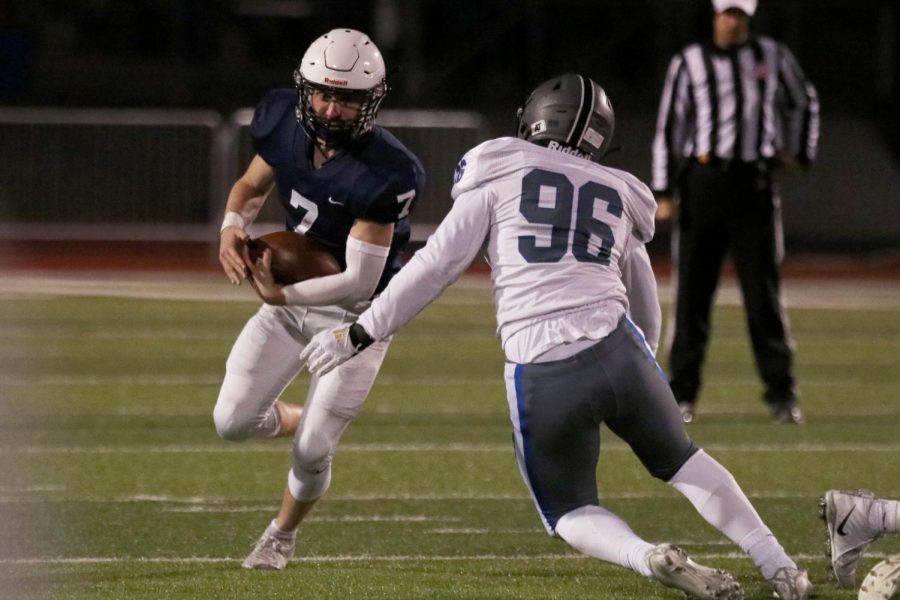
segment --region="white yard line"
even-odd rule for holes
[[[373,400],[371,405],[364,409],[363,415],[409,416],[421,417],[430,415],[439,418],[450,416],[474,416],[479,417],[494,416],[506,423],[507,413],[499,409],[468,407],[453,405],[419,407],[378,404],[378,400]],[[115,406],[69,413],[74,415],[104,417],[110,416],[148,418],[210,418],[211,410],[198,410],[194,408],[175,410],[168,408],[156,410],[137,407],[128,407]],[[883,417],[900,417],[900,405],[878,405],[880,406],[835,408],[816,408],[813,413],[816,418],[833,417],[856,418]],[[750,403],[746,406],[735,406],[721,407],[705,404],[701,414],[708,415],[742,417],[765,414],[764,406]]]
[[[124,455],[139,454],[143,455],[178,454],[228,454],[245,453],[282,454],[287,451],[285,445],[238,445],[224,443],[220,445],[114,446],[17,445],[0,446],[0,452],[11,455]],[[799,443],[760,444],[704,444],[704,449],[719,453],[731,452],[742,453],[802,453],[806,454],[827,453],[880,453],[893,454],[900,453],[900,443],[827,443],[813,444]],[[378,443],[362,444],[346,443],[339,447],[342,454],[357,453],[511,453],[511,446],[507,444],[479,444],[449,443],[445,444],[399,443],[382,444]],[[632,452],[628,446],[619,442],[606,442],[603,447],[603,452]]]
[[[174,300],[259,302],[248,286],[231,286],[221,277],[209,274],[157,273],[115,273],[27,272],[5,272],[0,279],[0,297],[80,296],[91,297],[112,297]],[[825,279],[821,280],[787,280],[784,285],[787,308],[878,310],[900,310],[900,286],[893,282],[837,280]],[[485,275],[466,275],[450,288],[458,292],[445,295],[438,301],[445,304],[472,305],[491,305],[490,282]],[[734,306],[743,304],[734,279],[725,279],[717,295],[716,304]],[[667,280],[661,280],[659,288],[660,298],[667,303],[671,301],[672,289]]]
[[[295,556],[291,561],[296,563],[420,562],[513,561],[593,560],[584,555],[571,553],[533,555],[521,554],[510,555],[484,554],[449,556],[403,555],[327,555]],[[0,564],[35,565],[111,564],[127,563],[132,564],[196,564],[240,562],[244,557],[212,557],[194,556],[192,557],[42,557],[20,558],[0,558]],[[740,552],[691,553],[692,558],[705,560],[726,559],[749,560],[747,556]],[[795,559],[807,562],[825,562],[829,559],[822,553],[791,555]],[[874,559],[888,558],[888,554],[881,552],[867,552],[866,557]],[[689,542],[696,545],[707,545],[707,542]]]
[[[33,386],[37,385],[58,386],[116,386],[131,385],[140,386],[201,385],[221,385],[223,373],[189,374],[182,375],[162,373],[143,375],[76,375],[47,373],[31,375],[9,375],[0,380],[0,387]],[[430,387],[503,385],[500,369],[502,363],[498,358],[498,375],[475,377],[468,376],[420,377],[395,376],[385,374],[378,377],[375,385],[388,386],[425,386]],[[846,379],[826,380],[803,380],[802,387],[884,387],[891,388],[900,387],[900,382],[863,381],[851,381]],[[746,387],[760,387],[759,381],[752,379],[723,379],[711,378],[706,385],[711,386]],[[308,375],[301,373],[295,383],[302,383]],[[885,361],[891,365],[893,361]]]
[[[188,497],[138,494],[109,497],[66,495],[63,490],[58,490],[51,496],[43,496],[20,494],[0,497],[0,503],[11,504],[48,503],[127,504],[158,504],[164,512],[177,512],[181,506],[187,512],[254,512],[258,510],[272,511],[272,502],[261,503],[259,498]],[[466,492],[444,493],[340,494],[328,495],[328,503],[409,502],[509,502],[514,501],[531,502],[531,498],[524,490],[519,493],[472,493]],[[675,491],[666,489],[660,491],[638,492],[601,492],[600,496],[603,501],[622,500],[668,500],[679,497]],[[769,490],[744,490],[749,498],[760,500],[801,500],[818,499],[822,492],[773,491]],[[900,495],[900,490],[881,490],[883,497],[895,497]]]

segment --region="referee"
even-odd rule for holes
[[[701,382],[701,372],[709,338],[711,307],[725,253],[731,255],[740,283],[755,360],[765,387],[764,398],[776,423],[803,423],[792,366],[793,346],[781,297],[779,267],[783,252],[779,200],[773,178],[775,171],[792,171],[808,167],[815,156],[819,129],[819,107],[816,93],[787,47],[767,37],[750,35],[750,21],[757,8],[757,0],[711,0],[715,12],[712,43],[693,43],[671,58],[661,98],[652,153],[652,188],[658,200],[657,219],[677,221],[673,231],[673,264],[676,276],[674,332],[670,327],[670,385],[686,423],[693,421]],[[677,218],[672,196],[678,191]]]

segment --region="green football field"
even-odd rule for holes
[[[546,535],[518,472],[512,452],[502,375],[503,359],[494,335],[494,314],[486,281],[465,279],[398,334],[366,406],[347,432],[335,458],[333,486],[301,529],[296,558],[284,572],[247,572],[238,565],[275,512],[290,463],[290,442],[285,439],[235,443],[219,440],[211,416],[228,350],[256,305],[250,289],[229,287],[224,278],[72,276],[46,280],[8,274],[0,285],[0,598],[73,599],[335,598],[604,599],[682,598],[681,594],[625,570],[582,557],[564,543]],[[884,496],[900,498],[900,292],[896,283],[787,282],[789,314],[797,347],[797,372],[808,422],[801,427],[772,425],[759,398],[762,391],[751,361],[742,312],[731,289],[724,290],[716,310],[705,388],[697,422],[688,429],[696,441],[732,471],[768,524],[813,579],[817,598],[856,598],[856,591],[838,591],[829,581],[817,501],[825,489],[867,487]],[[700,561],[734,571],[750,598],[769,598],[771,593],[748,558],[696,514],[689,503],[667,485],[648,476],[620,440],[605,430],[599,470],[601,501],[649,541],[675,541]],[[900,550],[900,535],[874,542],[861,570]],[[304,373],[288,391],[286,399],[302,402],[308,378]]]

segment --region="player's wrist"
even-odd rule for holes
[[[225,213],[220,229],[220,235],[226,228],[233,227],[244,231],[246,225],[245,221],[241,215],[234,211],[229,211]]]
[[[350,343],[356,352],[360,352],[375,341],[359,323],[354,323],[349,329],[348,335]]]
[[[673,202],[671,190],[653,190],[652,193],[655,199],[658,204],[669,203]]]

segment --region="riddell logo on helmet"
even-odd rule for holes
[[[324,83],[326,84],[338,86],[345,86],[349,85],[347,80],[338,80],[332,79],[328,77],[324,77]]]
[[[590,155],[575,148],[565,145],[558,143],[557,141],[551,140],[547,146],[548,149],[555,150],[561,152],[565,154],[573,155],[581,158],[590,159]]]

